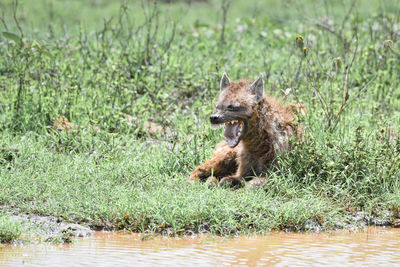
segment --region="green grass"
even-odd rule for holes
[[[386,217],[391,222],[396,222],[400,207],[400,142],[398,138],[389,138],[389,132],[398,131],[400,123],[399,46],[400,8],[397,4],[380,1],[357,1],[351,10],[351,1],[233,1],[228,12],[224,44],[220,42],[222,12],[218,1],[209,1],[188,5],[184,3],[140,5],[132,2],[122,6],[120,1],[67,1],[22,1],[16,14],[21,31],[12,16],[12,0],[0,4],[5,10],[1,32],[15,33],[16,37],[0,35],[0,120],[0,208],[5,211],[18,211],[55,216],[68,220],[130,231],[181,234],[204,231],[224,235],[259,233],[281,229],[304,230],[309,222],[317,222],[326,230],[356,223],[350,214],[361,211],[374,217]],[[302,102],[307,108],[307,115],[299,118],[305,129],[306,142],[293,144],[293,150],[279,159],[279,164],[267,173],[267,185],[264,190],[232,190],[187,182],[190,172],[200,163],[210,157],[212,149],[222,137],[222,132],[211,127],[207,119],[214,107],[220,76],[225,70],[232,79],[246,78],[253,79],[264,73],[267,93],[293,103]],[[53,122],[61,116],[75,124],[68,130],[53,130]],[[146,124],[150,121],[162,127],[158,132],[148,131]]]
[[[21,234],[21,227],[20,223],[13,220],[8,216],[3,214],[0,214],[0,243],[9,243],[17,239]]]

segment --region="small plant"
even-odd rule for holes
[[[20,223],[13,220],[9,217],[8,216],[0,215],[0,243],[10,243],[18,238],[21,234],[21,225]]]
[[[36,40],[28,41],[25,37],[17,15],[19,1],[15,0],[13,3],[13,19],[19,33],[17,34],[7,31],[3,31],[2,35],[8,42],[7,50],[5,57],[6,68],[14,73],[17,81],[17,89],[16,96],[11,97],[14,99],[12,104],[13,118],[17,127],[20,130],[21,123],[25,116],[24,111],[28,109],[23,107],[29,107],[33,102],[27,88],[30,83],[29,75],[36,66],[40,70],[36,72],[35,79],[37,79],[39,84],[38,88],[39,94],[41,96],[40,87],[43,79],[41,71],[44,67],[44,58],[48,57],[52,57],[48,50]],[[42,108],[43,104],[40,97],[38,105],[38,113],[43,112]],[[6,29],[8,29],[4,19],[1,19]]]

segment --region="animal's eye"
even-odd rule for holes
[[[240,107],[232,105],[228,105],[227,108],[229,111],[239,111]]]

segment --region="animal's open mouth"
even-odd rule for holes
[[[225,136],[227,145],[232,148],[238,145],[245,131],[245,125],[243,121],[233,120],[228,122],[217,124],[213,124],[216,126],[225,125],[225,129],[224,136]]]

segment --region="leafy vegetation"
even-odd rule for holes
[[[398,136],[400,121],[399,57],[400,7],[392,1],[229,1],[125,1],[28,1],[22,2],[7,0],[0,3],[4,12],[1,18],[0,65],[0,206],[3,211],[20,211],[44,215],[51,215],[68,220],[114,229],[171,234],[206,232],[225,235],[261,233],[274,229],[307,230],[311,221],[326,230],[358,223],[353,214],[361,212],[368,218],[385,218],[392,225],[397,224],[400,208],[400,142]],[[279,159],[279,163],[267,173],[267,187],[259,190],[242,189],[238,191],[187,182],[190,170],[209,157],[215,144],[222,139],[222,133],[209,125],[208,117],[213,110],[220,77],[225,70],[233,79],[247,78],[254,79],[263,72],[268,93],[290,103],[303,103],[307,108],[307,114],[298,117],[305,129],[306,141],[293,144],[293,149]]]
[[[18,238],[21,234],[21,227],[20,223],[13,220],[9,217],[5,215],[1,215],[3,216],[0,216],[0,243],[8,243]]]

